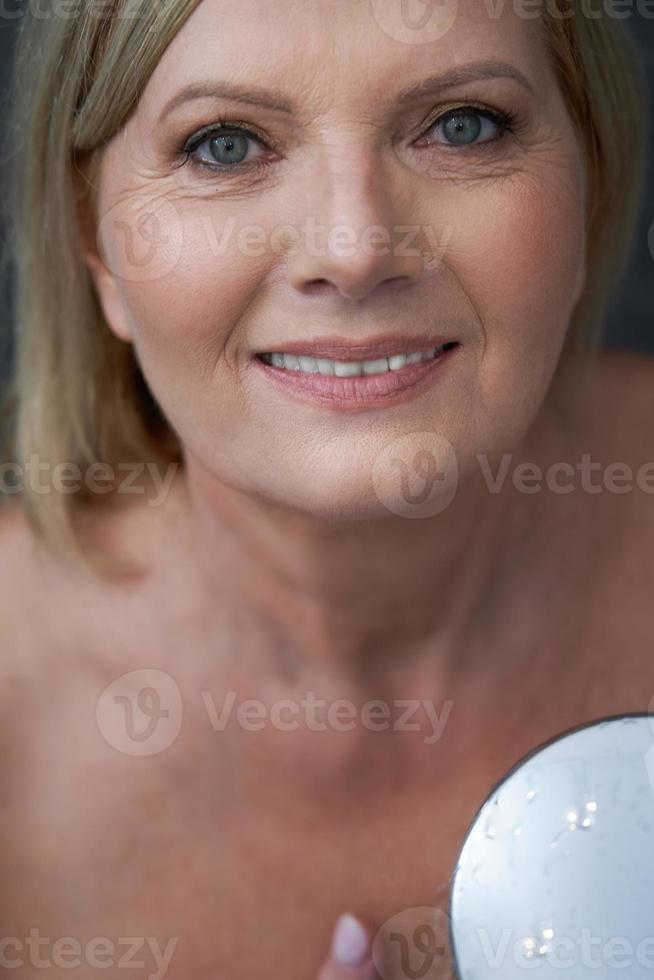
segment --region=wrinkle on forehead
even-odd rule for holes
[[[493,14],[494,5],[475,0],[451,0],[457,7],[456,20],[445,36],[432,42],[408,44],[390,37],[377,21],[373,0],[273,0],[203,0],[165,51],[142,96],[140,111],[152,122],[166,101],[188,81],[214,78],[269,86],[288,92],[289,98],[300,103],[308,119],[334,111],[359,112],[370,118],[383,97],[440,70],[479,60],[510,60],[532,79],[537,91],[544,93],[553,80],[541,19],[520,17],[511,4],[504,4],[498,17]],[[439,15],[446,7],[434,6],[434,17]]]

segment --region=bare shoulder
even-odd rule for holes
[[[111,566],[114,575],[105,577],[79,559],[57,553],[46,545],[33,530],[19,497],[5,498],[0,505],[0,640],[4,652],[0,659],[0,673],[10,660],[19,663],[21,668],[42,667],[47,659],[66,659],[76,648],[101,639],[103,634],[117,636],[120,626],[132,617],[139,622],[147,622],[147,610],[158,601],[167,609],[173,606],[175,597],[163,599],[180,552],[176,539],[177,525],[183,524],[184,512],[180,502],[184,494],[179,485],[157,506],[150,506],[147,499],[132,494],[118,500],[115,506],[91,508],[75,513],[75,529],[99,556],[108,560],[104,568]]]
[[[638,352],[616,349],[604,349],[599,353],[594,366],[584,404],[584,424],[588,437],[607,452],[620,452],[623,461],[654,459],[654,439],[652,435],[652,420],[654,416],[654,356]]]
[[[0,506],[0,638],[2,644],[2,657],[0,661],[0,669],[3,674],[14,667],[28,667],[41,625],[45,626],[47,606],[52,603],[53,596],[39,584],[39,576],[44,567],[40,561],[37,539],[30,525],[20,500],[16,497],[3,500]]]
[[[145,495],[129,494],[117,495],[110,501],[103,501],[95,506],[76,508],[71,513],[74,529],[80,540],[119,563],[122,559],[126,566],[148,570],[156,568],[165,546],[184,517],[185,490],[183,480],[178,478],[161,499],[154,501]],[[28,595],[31,608],[38,599],[38,590],[49,591],[53,588],[60,595],[68,586],[79,592],[89,587],[102,584],[89,570],[73,561],[63,560],[42,541],[32,528],[18,495],[0,498],[0,605],[3,595],[17,600]]]
[[[17,497],[3,498],[0,507],[0,554],[2,558],[0,565],[0,623],[4,622],[11,609],[19,609],[25,596],[25,590],[33,564],[34,536],[21,503]]]
[[[644,352],[615,348],[604,348],[599,352],[596,362],[596,369],[605,381],[613,381],[618,385],[627,380],[640,379],[644,382],[651,380],[654,373],[654,356]]]
[[[633,593],[642,591],[642,612],[651,628],[649,592],[654,585],[654,567],[650,559],[654,549],[654,435],[652,429],[654,414],[654,356],[624,350],[602,350],[597,358],[583,400],[582,424],[574,438],[574,460],[587,463],[587,487],[582,484],[581,500],[595,537],[601,541],[614,592],[620,587]],[[640,569],[637,588],[634,573],[635,568]]]
[[[10,763],[16,744],[16,732],[22,731],[24,711],[29,711],[34,702],[33,694],[43,665],[43,654],[47,654],[47,643],[42,642],[48,628],[44,620],[44,607],[41,594],[35,583],[34,537],[20,502],[16,497],[3,498],[0,511],[0,714],[2,721],[0,732],[0,752],[3,756],[5,779],[11,767]]]
[[[44,671],[49,659],[55,658],[74,645],[84,619],[94,609],[99,615],[103,589],[91,573],[70,559],[54,552],[33,529],[20,499],[16,496],[4,501],[0,507],[0,635],[3,653],[0,659],[0,673],[13,668],[23,674]],[[105,534],[103,521],[99,526]]]

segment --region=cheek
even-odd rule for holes
[[[525,366],[543,364],[553,369],[564,338],[574,304],[580,269],[584,260],[584,220],[583,187],[576,181],[574,172],[553,169],[554,176],[536,176],[524,173],[515,174],[489,188],[467,193],[460,202],[450,251],[452,268],[478,314],[483,332],[484,357],[487,361],[520,361]]]
[[[180,363],[200,381],[209,379],[221,357],[234,368],[237,346],[244,343],[247,332],[247,313],[270,266],[270,252],[243,236],[243,223],[229,216],[229,208],[211,210],[211,205],[191,206],[166,201],[157,211],[156,240],[146,241],[141,235],[136,247],[147,260],[139,267],[135,266],[133,241],[137,240],[138,219],[133,212],[121,219],[121,226],[130,231],[112,239],[110,250],[113,270],[120,278],[120,290],[131,321],[134,341],[139,349],[143,365],[181,379]]]
[[[452,190],[445,219],[454,230],[444,260],[474,310],[478,342],[468,350],[474,367],[474,382],[470,385],[466,410],[475,427],[474,443],[490,454],[512,450],[536,416],[555,373],[575,302],[580,269],[585,261],[585,224],[583,176],[572,162],[568,167],[554,161],[547,172],[517,172],[487,185],[468,186],[462,194]]]

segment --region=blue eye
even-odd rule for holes
[[[216,169],[236,169],[248,165],[256,160],[263,153],[261,141],[253,134],[244,129],[233,127],[226,128],[222,125],[211,129],[205,130],[193,137],[184,148],[186,153],[194,157],[198,165]],[[208,148],[201,156],[197,156],[198,151],[204,147]]]
[[[505,130],[511,130],[512,117],[508,115],[480,109],[470,106],[463,106],[448,111],[439,117],[429,128],[427,133],[441,126],[445,139],[435,141],[450,146],[471,146],[494,142],[502,136]]]
[[[199,170],[227,173],[231,171],[235,173],[259,169],[274,161],[265,153],[269,149],[263,139],[241,125],[222,118],[211,126],[207,126],[190,138],[181,149]],[[464,105],[445,111],[433,122],[420,138],[422,145],[432,146],[436,144],[449,147],[474,147],[499,142],[506,131],[513,132],[515,116],[475,105]],[[442,128],[444,138],[434,139],[426,135]]]

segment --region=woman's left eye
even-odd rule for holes
[[[506,129],[510,129],[511,118],[505,114],[483,109],[466,106],[449,110],[436,119],[425,132],[428,133],[440,128],[443,138],[434,141],[443,145],[454,146],[471,146],[495,142],[500,139]],[[428,143],[435,142],[423,135],[421,139],[427,139]]]

